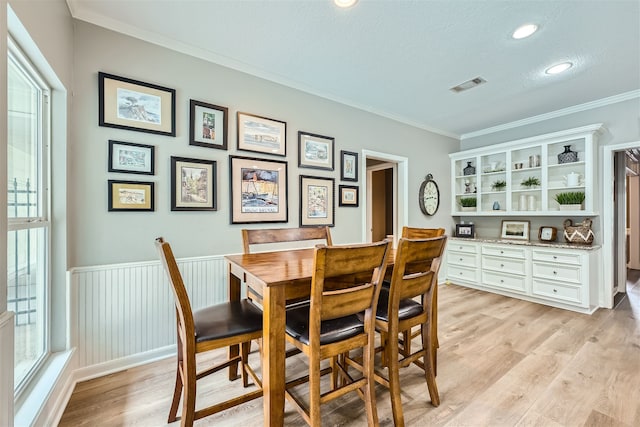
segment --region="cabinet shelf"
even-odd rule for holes
[[[596,169],[595,164],[596,135],[602,127],[601,123],[578,128],[474,149],[450,154],[452,179],[451,183],[452,203],[452,215],[499,216],[537,216],[574,215],[583,216],[593,214],[597,201],[594,178]],[[554,197],[559,193],[573,191],[585,192],[584,211],[575,212],[559,211]],[[569,146],[576,153],[579,161],[567,163],[559,163],[558,154],[562,154],[565,146]],[[460,210],[460,200],[464,197],[477,197],[477,207],[472,213]],[[540,185],[534,188],[526,188],[520,184],[530,178],[539,179]],[[506,184],[505,190],[493,191],[493,184],[503,180]],[[463,169],[469,166],[474,166],[476,173],[472,175],[463,175]],[[536,206],[531,210],[519,210],[526,195],[528,206]],[[492,206],[500,206],[500,210],[494,211]],[[476,190],[472,193],[466,193],[465,189]],[[567,186],[567,180],[571,183],[576,185]]]

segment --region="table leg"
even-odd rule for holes
[[[228,269],[228,275],[229,297],[229,301],[239,301],[241,293],[241,279],[231,273],[231,267],[229,264]],[[229,366],[228,377],[231,382],[239,377],[238,372],[238,363],[235,363]],[[228,355],[229,359],[239,356],[239,345],[230,345],[228,351]]]
[[[263,349],[262,354],[264,423],[265,427],[275,427],[282,426],[284,422],[284,399],[285,377],[285,322],[286,318],[284,286],[264,287],[263,302]]]

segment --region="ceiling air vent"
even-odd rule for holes
[[[452,91],[458,93],[475,87],[486,82],[487,81],[480,77],[476,77],[476,78],[469,80],[458,85],[449,89]]]

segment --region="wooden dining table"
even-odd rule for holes
[[[314,248],[232,255],[225,255],[228,267],[229,300],[237,300],[241,299],[242,283],[251,288],[262,298],[263,316],[262,361],[262,377],[264,416],[264,426],[283,426],[284,420],[285,378],[285,336],[286,302],[309,296],[313,271]],[[237,365],[229,369],[229,380],[237,378]],[[388,256],[388,266],[392,266],[394,262],[395,249]],[[239,350],[237,346],[229,348],[230,356],[237,355]]]

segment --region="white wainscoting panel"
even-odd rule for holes
[[[107,365],[119,359],[139,360],[143,353],[152,354],[158,350],[175,344],[176,334],[174,301],[167,276],[161,264],[157,261],[92,267],[73,268],[69,273],[70,347],[76,347],[77,368],[85,368],[97,365]],[[214,256],[177,260],[194,309],[224,301],[228,298],[226,264],[222,256]]]
[[[14,425],[14,362],[14,313],[9,311],[0,312],[0,409],[0,426],[10,426]]]

